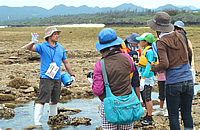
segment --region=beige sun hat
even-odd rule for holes
[[[51,36],[54,32],[58,32],[59,35],[61,31],[56,29],[56,27],[52,26],[50,26],[45,29],[45,34],[44,39]]]
[[[169,22],[171,22],[170,17],[170,15],[168,13],[164,12],[157,12],[153,18],[153,19],[147,21],[147,25],[152,29],[155,31],[164,32],[170,32],[174,30],[174,26]]]

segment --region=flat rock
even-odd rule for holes
[[[0,94],[0,101],[11,101],[15,100],[15,96],[14,96],[10,94]]]
[[[78,113],[82,111],[83,110],[70,108],[58,107],[58,111],[61,112],[72,111]]]
[[[20,59],[20,57],[10,56],[12,57],[7,58],[10,59]]]

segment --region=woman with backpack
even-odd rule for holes
[[[120,52],[121,44],[124,41],[119,37],[117,36],[115,30],[114,30],[110,28],[106,28],[102,30],[101,30],[98,35],[99,42],[96,43],[96,48],[98,52],[99,50],[104,60],[107,75],[108,79],[109,86],[114,96],[121,96],[128,95],[132,93],[132,89],[131,82],[130,73],[134,72],[134,67],[135,69],[133,62],[130,57],[129,54]],[[100,110],[100,116],[103,130],[104,129],[110,130],[113,129],[120,129],[118,130],[127,129],[133,129],[133,123],[127,124],[118,124],[108,123],[108,119],[107,121],[106,118],[104,110],[104,103],[103,101],[105,97],[106,99],[106,91],[104,85],[104,78],[103,80],[101,65],[100,60],[98,60],[95,65],[94,69],[93,80],[92,90],[94,94],[98,96],[101,101]]]

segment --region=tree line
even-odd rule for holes
[[[88,14],[68,15],[58,15],[50,17],[36,18],[22,19],[16,20],[12,20],[0,21],[0,25],[4,26],[7,25],[52,25],[57,25],[72,24],[76,24],[87,23],[85,24],[94,23],[100,24],[105,23],[103,24],[110,23],[130,23],[137,22],[142,23],[147,21],[147,20],[152,18],[152,16],[157,12],[154,10],[146,9],[140,12],[136,10],[132,11],[129,9],[126,10],[122,11],[112,11],[104,12],[93,14]],[[172,16],[181,15],[188,15],[193,13],[183,10],[165,10],[168,14]],[[196,15],[200,16],[200,14],[199,12],[194,15]]]

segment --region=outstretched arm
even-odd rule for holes
[[[32,41],[29,43],[22,47],[20,48],[25,48],[31,51],[36,51],[36,47],[33,45],[38,42],[38,37],[40,36],[36,33],[31,33],[32,37]]]
[[[26,49],[30,50],[31,51],[36,51],[36,48],[34,44],[36,43],[33,43],[29,44],[27,47],[26,45]]]

